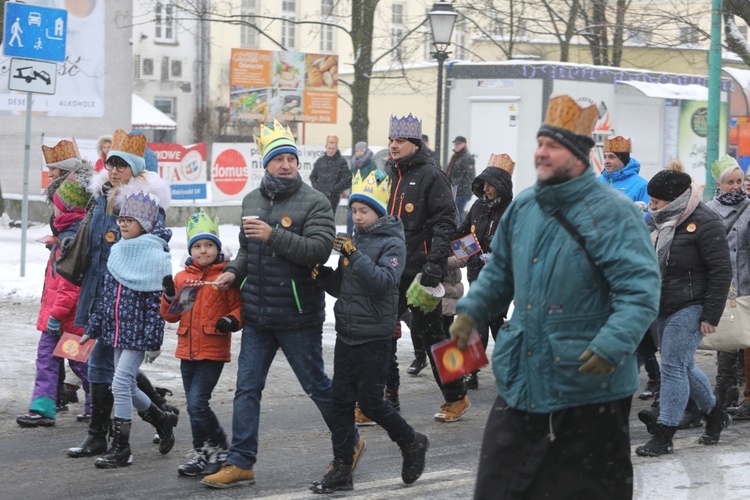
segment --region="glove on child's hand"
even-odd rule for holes
[[[236,331],[239,329],[239,323],[237,319],[230,315],[220,318],[215,325],[216,330],[222,333],[228,333]]]
[[[317,280],[323,280],[327,278],[333,271],[332,267],[325,266],[321,266],[320,264],[316,264],[312,271],[311,270],[311,275],[312,279]]]
[[[146,363],[152,363],[158,358],[162,351],[158,350],[151,350],[145,352],[145,359],[144,359]]]
[[[171,275],[166,275],[163,279],[162,283],[165,299],[169,300],[173,299],[176,293],[173,279]]]
[[[61,335],[60,327],[61,325],[60,321],[55,318],[51,316],[48,319],[46,330],[49,335],[57,336]]]

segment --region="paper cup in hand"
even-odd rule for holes
[[[421,284],[421,273],[418,273],[406,292],[407,304],[421,309],[424,313],[428,313],[434,310],[440,302],[445,293],[445,288],[441,283],[436,287],[426,287]]]
[[[259,216],[255,215],[246,215],[248,216],[243,216],[242,219],[243,221],[248,220],[255,220],[259,219]]]

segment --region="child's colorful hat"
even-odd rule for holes
[[[191,215],[188,219],[186,223],[188,243],[188,254],[193,244],[201,239],[208,239],[214,242],[221,251],[222,245],[219,236],[219,221],[218,216],[212,221],[205,212],[202,207],[199,212]]]
[[[121,217],[131,217],[137,220],[147,234],[151,232],[158,219],[159,209],[159,199],[156,195],[141,191],[125,196],[119,215]]]
[[[376,170],[371,172],[364,180],[362,179],[359,170],[355,176],[352,183],[351,194],[349,198],[349,207],[354,202],[361,202],[368,206],[378,213],[380,217],[387,215],[387,205],[390,194],[390,181],[386,173],[380,170]]]
[[[92,195],[85,189],[89,181],[82,176],[78,176],[76,172],[72,172],[60,185],[53,196],[53,202],[56,207],[64,212],[69,212],[77,208],[84,209],[87,205]]]

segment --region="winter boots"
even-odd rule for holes
[[[657,425],[657,421],[659,414],[659,407],[658,402],[653,404],[652,404],[650,408],[642,410],[638,412],[638,417],[641,422],[645,424],[647,432],[652,435],[656,435]]]
[[[678,425],[678,430],[683,430],[701,426],[703,423],[703,419],[697,404],[690,398]]]
[[[139,416],[145,421],[153,425],[160,439],[159,446],[159,450],[161,454],[167,454],[173,447],[175,440],[173,432],[173,427],[177,426],[178,416],[170,412],[164,412],[152,403],[148,410],[143,412],[139,412]]]
[[[107,469],[121,467],[132,464],[132,456],[129,444],[129,438],[132,424],[132,420],[126,419],[114,418],[114,428],[112,446],[104,455],[96,459],[95,464],[96,468]]]
[[[645,457],[656,457],[667,454],[673,453],[673,446],[672,439],[678,427],[656,424],[652,438],[645,444],[636,448],[636,454]]]
[[[331,493],[336,491],[353,489],[352,464],[347,463],[340,459],[335,459],[328,471],[325,475],[322,480],[313,482],[310,488],[314,493]]]
[[[723,429],[729,426],[731,422],[731,418],[722,406],[717,402],[712,411],[704,416],[706,423],[705,432],[698,442],[705,445],[713,445],[719,442],[720,435]]]
[[[402,468],[402,479],[405,484],[412,484],[420,477],[424,470],[426,459],[426,453],[429,447],[429,440],[427,436],[417,432],[414,441],[410,442],[398,442],[403,457]]]
[[[82,443],[77,447],[70,448],[67,453],[69,457],[88,457],[104,454],[107,450],[107,435],[110,428],[110,416],[114,402],[114,398],[109,385],[100,383],[90,383],[91,412],[91,417],[89,423],[88,434]]]
[[[146,375],[139,371],[136,380],[138,388],[147,395],[152,402],[161,410],[179,416],[180,410],[166,401],[165,395],[172,396],[172,392],[169,389],[154,387]],[[153,442],[155,444],[160,444],[160,438],[158,432],[154,437]]]
[[[45,417],[36,411],[32,410],[27,414],[16,417],[16,421],[18,425],[25,428],[42,427],[51,427],[55,426],[55,419],[51,418]]]
[[[417,376],[427,365],[427,356],[424,351],[415,352],[415,359],[409,367],[407,371],[409,375]]]

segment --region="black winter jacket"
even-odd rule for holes
[[[338,149],[333,156],[323,155],[315,161],[313,169],[310,175],[310,180],[312,187],[324,194],[329,201],[335,213],[338,206],[341,193],[350,188],[352,179],[351,172],[347,163],[346,159],[342,157]]]
[[[662,288],[659,315],[670,315],[690,305],[702,304],[704,308],[701,320],[715,326],[719,323],[727,298],[732,272],[725,227],[716,214],[701,202],[692,214],[680,225],[676,228],[668,259],[666,275],[662,277]],[[649,218],[648,223],[651,230],[655,229],[653,219]]]
[[[247,194],[243,200],[242,215],[257,215],[273,228],[269,240],[265,243],[256,238],[247,238],[242,230],[239,235],[240,248],[236,258],[226,265],[226,270],[235,274],[235,285],[245,282],[241,288],[243,302],[242,317],[244,323],[263,329],[299,328],[322,325],[325,317],[325,293],[310,275],[312,267],[319,262],[326,262],[330,255],[335,234],[335,226],[330,206],[323,195],[306,184],[298,177],[294,185],[271,199],[262,187]]]
[[[451,253],[450,240],[456,229],[458,216],[449,181],[445,173],[436,167],[432,156],[426,148],[422,147],[415,153],[397,162],[390,161],[387,170],[390,170],[391,184],[391,196],[389,202],[389,214],[400,218],[404,226],[407,251],[407,259],[402,281],[411,282],[427,261],[441,266],[444,274],[447,266],[447,258]]]
[[[475,161],[468,148],[464,148],[461,152],[454,153],[448,165],[447,172],[451,185],[455,187],[457,196],[471,196],[472,192],[472,184],[475,177]]]
[[[511,176],[504,170],[494,167],[488,167],[478,175],[472,184],[472,191],[478,198],[472,206],[468,215],[456,232],[453,239],[462,237],[472,232],[475,234],[484,253],[490,253],[490,245],[499,221],[513,197]],[[467,277],[470,283],[476,280],[484,264],[481,259],[481,254],[475,254],[469,258],[467,265]],[[498,198],[490,202],[485,198],[484,189],[484,182],[488,182],[497,189],[499,193]]]

